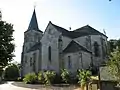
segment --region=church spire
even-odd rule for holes
[[[31,20],[29,24],[28,30],[39,30],[37,20],[35,9],[34,8],[33,14]]]

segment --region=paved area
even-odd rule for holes
[[[52,86],[37,85],[25,84],[21,82],[6,82],[8,83],[0,84],[0,90],[81,90],[79,89],[78,89],[72,86],[68,87],[62,87],[54,86],[50,87]]]
[[[0,84],[0,90],[36,90],[34,89],[26,88],[22,87],[18,87],[11,84],[14,82],[6,82],[8,83]]]

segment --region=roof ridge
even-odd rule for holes
[[[68,30],[62,27],[55,24],[53,24],[50,20],[50,22],[53,26],[61,28],[67,31],[68,31]]]

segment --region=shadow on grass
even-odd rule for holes
[[[62,84],[55,84],[50,86],[48,85],[34,84],[26,84],[23,82],[13,82],[12,85],[19,87],[21,87],[33,89],[39,89],[42,90],[43,89],[50,90],[48,89],[53,90],[73,90],[79,87],[76,85]]]
[[[6,81],[2,81],[1,80],[0,85],[2,84],[6,84],[8,82]]]

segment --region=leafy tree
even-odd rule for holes
[[[119,49],[115,49],[117,50],[113,50],[115,51],[111,53],[110,59],[107,64],[109,66],[110,70],[109,70],[112,75],[117,79],[119,86],[120,84],[120,50]]]
[[[113,52],[114,50],[115,48],[116,50],[117,44],[118,44],[116,39],[112,39],[108,41],[109,49],[109,53]]]
[[[5,68],[4,78],[7,80],[17,80],[17,79],[19,76],[19,70],[18,66],[14,64],[9,64],[11,65],[7,66],[6,70]]]
[[[0,68],[2,69],[9,64],[7,63],[11,61],[12,61],[13,55],[14,57],[13,51],[14,53],[14,46],[15,46],[13,42],[14,38],[13,39],[13,34],[14,30],[13,29],[13,25],[4,21],[2,21],[2,16],[0,11]]]

